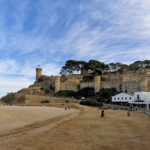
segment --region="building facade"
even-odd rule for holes
[[[117,102],[125,103],[125,102],[130,104],[143,105],[147,105],[147,108],[149,111],[150,107],[150,92],[135,92],[133,93],[135,94],[131,95],[125,93],[121,93],[116,95],[112,97],[112,102],[115,103],[119,103]]]
[[[133,103],[134,101],[134,96],[124,93],[119,93],[121,94],[118,94],[112,97],[112,102],[120,102]]]

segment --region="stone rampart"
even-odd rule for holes
[[[62,98],[57,97],[45,96],[37,95],[23,94],[17,94],[15,95],[22,96],[20,95],[25,95],[25,103],[26,105],[33,104],[38,104],[42,101],[45,100],[49,100],[50,103],[67,103],[65,102],[74,103],[78,103],[81,101],[76,99],[70,98],[64,98],[60,97]]]
[[[92,88],[94,88],[94,82],[82,82],[80,85],[80,89],[87,88],[87,87]]]
[[[60,86],[60,90],[68,90],[77,91],[78,90],[77,85],[79,84],[72,82],[61,82]]]

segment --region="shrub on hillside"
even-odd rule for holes
[[[50,89],[51,88],[47,87],[44,89],[45,93],[46,94],[50,93]]]
[[[100,102],[93,100],[84,100],[79,102],[81,103],[79,104],[84,105],[97,107],[102,107],[103,104]]]
[[[103,101],[107,102],[111,101],[111,97],[119,93],[118,92],[116,89],[117,88],[103,88],[98,92],[97,92],[94,98],[97,99],[97,100],[102,102]]]
[[[50,103],[50,101],[48,100],[43,100],[39,103]]]
[[[62,90],[60,91],[56,93],[55,92],[55,96],[66,97],[74,97],[76,93],[74,91],[70,90]]]
[[[41,87],[40,90],[44,90],[44,87]]]
[[[38,77],[38,82],[43,82],[44,80],[41,76],[39,79]]]
[[[41,90],[42,90],[46,93],[44,94],[53,94],[54,92],[54,87],[52,87],[51,85],[48,87],[44,87],[46,88],[42,87]]]
[[[8,93],[7,95],[1,98],[1,100],[7,104],[12,104],[15,98],[15,97],[14,93]]]
[[[80,89],[80,90],[76,92],[76,98],[77,98],[86,97],[84,98],[95,96],[94,88],[90,88],[88,87],[86,88]]]
[[[25,95],[20,96],[17,100],[19,102],[24,102],[25,100]]]
[[[51,91],[54,91],[54,87],[50,84],[49,88],[50,88]]]

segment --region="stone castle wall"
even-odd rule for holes
[[[45,100],[49,100],[50,103],[67,103],[65,102],[74,103],[79,103],[80,101],[81,100],[77,100],[72,98],[61,98],[57,97],[45,96],[36,95],[24,94],[17,94],[15,95],[20,96],[24,95],[25,97],[25,104],[28,105],[32,105],[30,104],[35,105],[41,103],[41,101]]]
[[[57,77],[51,76],[45,76],[41,74],[41,70],[39,69],[37,69],[36,77],[37,76],[41,76],[44,80],[44,82],[38,83],[37,81],[33,86],[41,87],[44,86],[48,86],[50,85],[55,88],[55,92],[57,92],[60,90],[71,90],[76,91],[80,88],[81,89],[86,87],[90,87],[95,89],[95,92],[97,92],[101,89],[99,88],[110,88],[114,87],[115,88],[119,91],[128,92],[128,93],[132,93],[136,91],[150,91],[150,69],[143,69],[143,68],[134,72],[127,70],[124,71],[123,74],[115,73],[111,73],[103,75],[102,75],[105,80],[101,81],[101,80],[100,76],[94,77],[94,81],[92,82],[83,82],[83,76],[82,74],[72,75],[64,76],[66,77],[60,76],[55,76]]]
[[[78,84],[74,82],[61,82],[60,85],[60,90],[68,90],[77,91],[79,89],[77,88]]]
[[[92,88],[94,88],[94,82],[82,82],[80,85],[80,89],[87,88],[87,87]]]

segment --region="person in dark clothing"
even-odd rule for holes
[[[104,116],[104,110],[102,108],[101,114],[101,118],[105,117]]]
[[[130,112],[128,110],[127,115],[129,118],[130,116]]]

